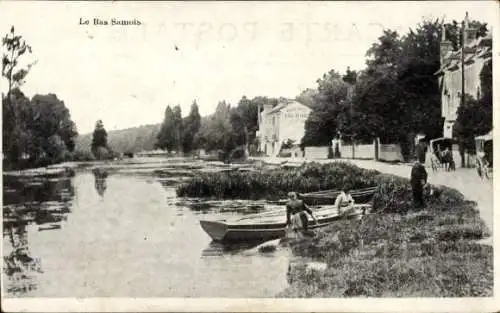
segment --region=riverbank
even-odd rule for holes
[[[369,215],[360,220],[349,220],[341,221],[318,231],[315,239],[301,240],[289,244],[293,252],[300,259],[289,267],[290,286],[277,297],[465,297],[493,296],[493,247],[476,242],[492,235],[479,215],[475,203],[467,200],[459,193],[443,186],[440,196],[428,202],[425,211],[389,212]],[[410,195],[398,192],[393,200],[400,203]],[[308,265],[311,261],[326,265],[321,269],[311,269]]]
[[[480,178],[474,168],[458,168],[453,172],[446,172],[442,171],[434,172],[428,167],[428,181],[434,185],[440,185],[455,189],[461,193],[468,199],[477,203],[477,208],[480,216],[483,220],[491,233],[493,233],[493,223],[494,217],[493,210],[494,206],[493,195],[493,180],[487,180]],[[338,162],[347,162],[364,169],[375,170],[384,173],[394,175],[405,178],[409,178],[411,169],[411,164],[402,163],[394,164],[371,160],[343,159],[332,159],[310,160],[302,158],[286,158],[255,157],[251,158],[254,162],[261,162],[264,164],[284,164],[281,166],[301,164],[305,162],[315,162],[323,164]],[[485,242],[492,245],[492,239],[488,238]]]
[[[291,264],[289,271],[289,287],[276,296],[293,298],[310,297],[332,298],[347,297],[473,297],[493,295],[493,250],[491,246],[474,243],[474,239],[481,238],[484,230],[472,211],[454,211],[445,213],[429,211],[406,215],[393,214],[368,216],[360,221],[344,221],[320,231],[313,240],[305,240],[294,243],[291,247],[295,255],[301,257],[300,261]],[[307,266],[311,262],[326,264],[322,269],[312,270]]]
[[[378,186],[372,201],[373,213],[360,220],[340,221],[319,231],[314,239],[306,239],[289,243],[293,253],[300,259],[291,264],[289,274],[290,286],[277,296],[282,297],[462,297],[491,296],[493,291],[493,247],[477,243],[492,235],[480,215],[475,202],[467,200],[458,190],[435,184],[425,195],[427,207],[422,210],[413,208],[411,187],[408,178],[357,167],[350,162],[334,162],[295,164],[288,169],[279,169],[254,173],[222,173],[195,178],[179,189],[177,194],[185,192],[191,196],[221,197],[242,196],[252,196],[251,191],[255,192],[254,186],[258,186],[259,196],[267,196],[269,192],[281,196],[292,189],[301,192],[344,187],[355,188],[361,183]],[[312,269],[307,265],[311,262],[326,265],[319,269]],[[409,175],[410,167],[398,165],[397,169]],[[279,165],[285,166],[280,159]]]
[[[84,247],[87,256],[99,238],[87,238],[88,229],[79,226],[90,224],[97,229],[114,230],[122,235],[106,241],[104,251],[111,249],[122,249],[122,261],[130,262],[128,269],[136,268],[136,255],[130,256],[130,247],[136,245],[137,255],[150,255],[165,262],[168,257],[175,255],[165,270],[176,269],[163,275],[169,280],[157,282],[156,296],[173,296],[171,289],[181,296],[192,295],[192,288],[197,288],[200,295],[225,296],[234,292],[248,296],[260,296],[263,289],[269,290],[264,296],[274,296],[280,291],[279,297],[333,297],[394,296],[399,297],[422,296],[459,296],[492,295],[492,247],[477,244],[475,240],[487,237],[489,233],[472,202],[466,201],[460,193],[449,188],[435,187],[432,198],[427,194],[427,210],[414,211],[411,205],[411,191],[407,179],[355,167],[351,164],[306,165],[316,188],[324,188],[329,183],[342,184],[355,181],[362,181],[372,173],[381,187],[374,198],[375,213],[360,220],[341,221],[319,231],[314,239],[300,240],[289,246],[295,257],[287,258],[278,258],[280,252],[256,252],[254,257],[238,255],[234,258],[208,258],[200,262],[200,252],[210,246],[208,237],[199,226],[198,218],[230,218],[267,209],[265,199],[260,202],[236,200],[217,201],[195,198],[178,199],[175,194],[175,186],[152,183],[153,179],[143,177],[142,170],[151,175],[173,179],[169,175],[170,168],[187,166],[186,171],[196,171],[197,163],[193,161],[163,159],[131,160],[79,164],[88,168],[78,172],[74,178],[60,181],[61,192],[42,190],[44,186],[28,189],[36,201],[30,201],[26,209],[33,213],[32,217],[45,221],[52,212],[72,215],[67,224],[57,230],[44,230],[31,238],[40,238],[55,231],[64,232],[60,244],[45,244],[34,251],[42,251],[47,247]],[[257,172],[270,172],[261,164],[231,166],[218,163],[203,163],[209,168],[228,168],[231,172],[215,174],[225,177],[231,175],[245,177],[253,172],[241,173],[232,169],[252,168]],[[106,180],[104,191],[100,190],[89,170],[103,168],[131,175],[110,175]],[[232,288],[227,290],[214,289],[208,278],[213,277],[214,264],[222,261],[226,263],[216,266],[225,280]],[[270,171],[287,172],[294,181],[302,181],[303,171],[297,163],[287,169],[277,169],[281,166],[269,166]],[[51,277],[60,277],[60,270],[68,263],[66,255],[74,255],[74,251],[66,251],[53,267],[45,268]],[[197,283],[184,289],[177,287],[185,282],[185,277],[204,262],[211,262],[207,267],[195,271],[204,275],[192,279]],[[51,290],[47,285],[39,288],[44,296],[60,293],[60,289]],[[95,277],[93,286],[103,286],[103,274]],[[284,275],[290,261],[290,284],[286,284]],[[139,284],[143,281],[146,286],[151,286],[151,277],[141,277]],[[17,189],[26,201],[26,184]],[[117,225],[117,221],[134,221],[134,227],[124,224]],[[105,286],[110,295],[118,291],[114,286]],[[84,287],[78,295],[95,295]],[[263,279],[249,288],[246,281]],[[165,230],[178,229],[165,238]],[[208,281],[206,288],[200,287],[198,281]],[[121,294],[131,296],[130,291],[118,289]],[[186,237],[191,240],[188,246],[176,244],[185,242]],[[253,265],[256,271],[249,271],[245,264]],[[41,256],[42,260],[53,260],[53,256]],[[32,204],[41,203],[40,196],[45,203],[38,208]],[[70,246],[65,240],[68,236],[74,240]],[[322,265],[314,268],[308,267],[311,262]],[[169,278],[179,272],[179,281]],[[168,251],[160,257],[155,256],[158,251]],[[152,251],[143,251],[148,242]],[[89,240],[87,248],[80,240]],[[72,290],[71,286],[64,286],[63,291]],[[263,265],[266,269],[266,275],[261,275]],[[283,184],[283,190],[294,187]],[[272,269],[270,264],[275,261],[276,268]],[[328,175],[328,180],[317,179]],[[72,238],[70,231],[78,232]],[[150,264],[151,268],[157,268],[157,264]],[[165,172],[155,173],[155,168]],[[271,179],[268,184],[277,185]],[[324,171],[330,167],[332,172]]]

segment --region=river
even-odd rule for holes
[[[229,218],[273,208],[267,202],[229,201],[206,201],[198,199],[179,199],[175,193],[176,180],[170,175],[155,175],[153,170],[134,171],[137,167],[122,166],[120,170],[111,172],[107,175],[99,175],[88,169],[79,169],[73,177],[45,179],[4,179],[3,202],[3,216],[4,296],[9,297],[268,297],[273,297],[288,286],[286,277],[290,256],[285,249],[270,254],[260,253],[249,247],[224,246],[213,242],[199,225],[199,219]]]

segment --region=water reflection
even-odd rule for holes
[[[263,201],[178,199],[174,185],[165,184],[154,176],[114,173],[107,176],[88,170],[82,170],[70,179],[4,179],[4,250],[4,286],[8,297],[187,297],[272,297],[286,286],[285,272],[288,265],[288,256],[281,250],[270,253],[260,253],[256,248],[260,243],[229,245],[210,243],[210,238],[199,225],[200,218],[215,219],[240,218],[251,212],[274,209],[272,205]],[[129,283],[116,285],[126,277]],[[260,275],[265,267],[267,275]]]
[[[39,259],[33,258],[31,255],[27,238],[26,225],[19,224],[16,226],[9,225],[11,226],[4,228],[4,236],[8,236],[11,247],[10,253],[4,253],[4,274],[8,277],[8,281],[6,284],[8,293],[15,295],[23,294],[35,289],[37,287],[35,274],[43,272],[41,268]]]
[[[8,176],[4,176],[3,179],[3,205],[18,204],[38,204],[44,202],[56,201],[59,202],[70,202],[74,195],[74,189],[71,183],[71,178],[64,177],[58,178],[47,178],[43,177],[25,178],[20,178]]]
[[[107,185],[106,180],[108,176],[108,172],[104,170],[98,168],[93,170],[94,178],[95,176],[95,181],[94,185],[96,190],[99,195],[99,196],[103,197],[105,192],[107,188]]]
[[[41,178],[21,179],[4,176],[3,209],[3,231],[4,243],[3,247],[4,265],[3,270],[6,277],[6,285],[8,293],[15,295],[25,294],[37,288],[37,274],[44,273],[39,259],[31,255],[27,227],[38,227],[38,231],[60,229],[62,221],[66,220],[68,214],[71,210],[71,201],[74,196],[74,189],[70,178]]]

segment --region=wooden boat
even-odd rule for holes
[[[337,190],[324,190],[322,191],[299,194],[299,198],[303,200],[306,204],[311,205],[323,205],[334,204],[337,197],[341,191]],[[354,190],[350,193],[356,204],[357,203],[365,203],[370,202],[375,192],[377,187],[371,187],[367,188]]]
[[[271,240],[285,236],[286,216],[285,208],[281,210],[273,211],[249,216],[232,221],[220,220],[211,221],[209,220],[201,220],[200,223],[205,232],[215,241],[222,242],[233,242]],[[340,214],[333,206],[328,206],[316,208],[312,208],[314,214],[318,222],[316,224],[309,215],[309,228],[312,229],[323,227],[329,225],[335,221],[341,219],[359,216],[369,213],[371,209],[371,204],[355,204],[351,209]]]

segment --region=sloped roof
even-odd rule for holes
[[[265,113],[268,114],[275,113],[280,111],[284,108],[293,103],[298,103],[309,108],[310,107],[296,100],[288,99],[283,102],[280,103],[276,106],[267,112]]]
[[[287,107],[288,102],[284,102],[286,103],[281,103],[274,107],[269,111],[267,112],[270,113],[274,113],[279,111],[285,107],[286,105]]]
[[[491,57],[492,51],[490,44],[491,44],[491,32],[485,37],[481,37],[474,40],[472,44],[468,45],[467,48],[475,50],[469,50],[473,54],[469,54],[466,52],[466,57],[464,61],[467,64],[474,63],[476,59],[481,58],[487,59]],[[459,51],[450,51],[445,55],[443,63],[438,71],[435,72],[434,75],[438,75],[442,74],[446,71],[457,69],[460,63],[462,51],[458,50]]]

